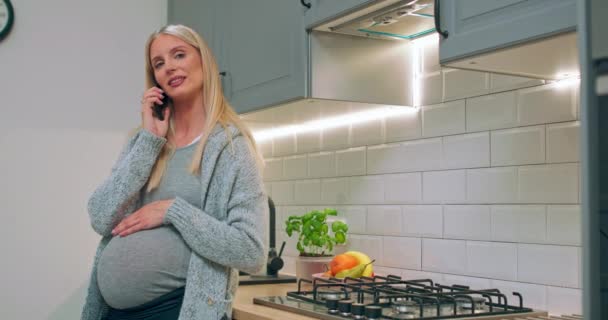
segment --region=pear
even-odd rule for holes
[[[337,278],[344,278],[348,277],[353,278],[359,278],[362,276],[364,271],[367,266],[368,265],[374,262],[376,260],[373,260],[366,264],[360,264],[352,268],[340,271],[334,276]]]

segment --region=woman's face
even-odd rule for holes
[[[187,98],[200,93],[203,87],[203,75],[201,59],[199,51],[179,38],[171,35],[161,34],[152,43],[150,47],[150,57],[155,79],[160,86],[162,90],[174,100]]]

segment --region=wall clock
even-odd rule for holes
[[[0,41],[7,36],[11,29],[13,25],[14,21],[14,12],[13,7],[10,0],[0,0]]]

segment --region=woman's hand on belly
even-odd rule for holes
[[[142,207],[129,216],[122,220],[112,231],[112,235],[117,235],[124,237],[130,234],[143,230],[152,229],[162,225],[167,210],[172,204],[175,199],[170,199],[168,200],[164,200],[152,202]]]

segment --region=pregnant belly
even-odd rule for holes
[[[97,281],[102,295],[108,305],[116,309],[125,309],[141,305],[176,289],[184,286],[188,268],[191,252],[190,248],[186,245],[178,231],[173,226],[164,226],[159,228],[140,231],[125,237],[117,237],[112,238],[102,253],[97,268]]]

